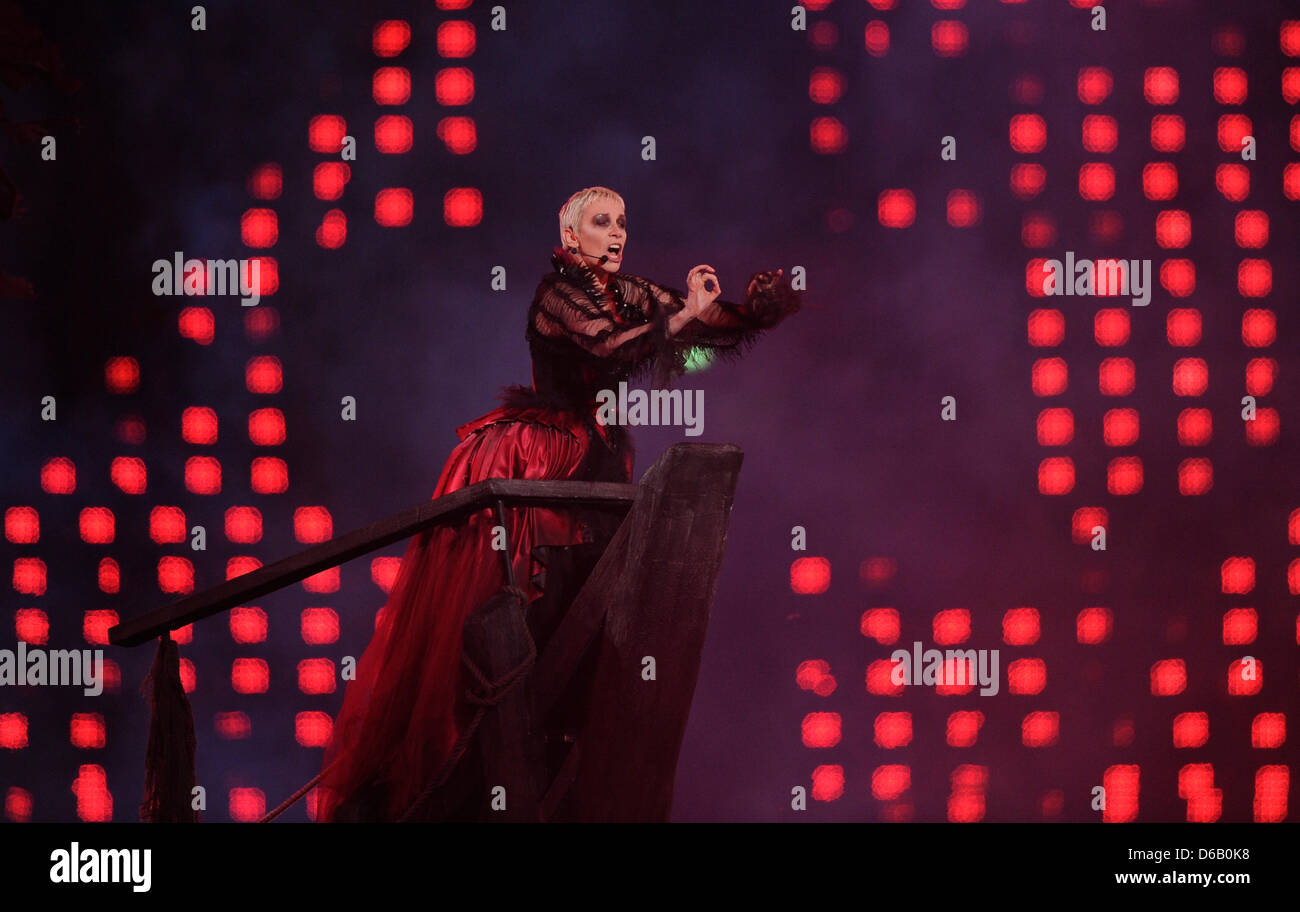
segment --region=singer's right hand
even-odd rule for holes
[[[708,265],[700,265],[695,267],[688,273],[686,282],[688,291],[686,303],[688,309],[693,315],[697,315],[707,309],[722,293],[720,282],[712,267]],[[712,284],[712,290],[707,289],[706,284],[710,279]]]

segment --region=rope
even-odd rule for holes
[[[407,809],[397,822],[408,822],[437,789],[443,786],[454,768],[468,748],[469,743],[489,708],[500,704],[531,669],[537,657],[535,645],[530,636],[528,655],[513,669],[496,682],[489,681],[466,653],[462,653],[462,664],[474,679],[474,684],[467,688],[465,694],[466,701],[477,708],[470,723],[458,738],[450,755],[439,770],[438,774]]]
[[[529,637],[529,652],[519,665],[497,681],[489,681],[466,653],[462,653],[462,664],[475,681],[465,692],[466,702],[477,707],[470,723],[457,739],[450,754],[433,780],[421,793],[397,822],[408,822],[411,817],[446,780],[467,749],[471,740],[488,709],[501,703],[532,667],[537,657],[535,645]],[[272,811],[257,822],[264,823],[274,820],[303,797],[338,763],[337,759],[301,787]],[[505,591],[526,601],[525,593],[514,587],[505,587]]]
[[[297,791],[268,814],[259,820],[258,823],[267,823],[280,815],[304,796],[309,791],[339,762],[335,760],[314,777],[301,787]]]

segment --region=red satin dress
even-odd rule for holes
[[[757,319],[752,308],[727,304],[733,326],[703,327],[669,339],[663,329],[665,318],[682,306],[682,294],[635,276],[615,274],[605,287],[583,263],[557,249],[551,258],[555,270],[543,278],[530,308],[527,334],[533,363],[533,387],[508,387],[504,405],[456,429],[461,443],[452,450],[433,493],[436,498],[489,478],[630,482],[634,455],[625,429],[595,422],[595,394],[654,365],[658,377],[681,372],[689,348],[701,346],[732,352],[772,321]],[[463,625],[471,613],[507,585],[500,552],[489,547],[497,518],[486,508],[456,525],[433,528],[411,539],[373,636],[346,691],[318,787],[317,820],[399,820],[442,769],[468,719],[461,662]],[[578,509],[507,507],[505,516],[516,583],[527,596],[530,612],[541,611],[545,595],[564,600],[575,594],[618,524],[607,516]],[[601,356],[591,350],[607,337],[649,322],[652,329]]]

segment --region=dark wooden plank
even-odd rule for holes
[[[577,772],[566,796],[547,802],[558,804],[554,820],[611,821],[663,821],[669,818],[677,760],[695,687],[707,624],[723,553],[734,492],[743,455],[738,447],[727,445],[679,444],[669,449],[642,478],[633,507],[575,603],[585,625],[603,614],[604,627],[587,719],[578,740]],[[538,669],[536,687],[554,687],[574,649],[580,651],[584,635],[580,630],[555,647],[565,651]],[[655,657],[656,680],[642,680],[642,657]]]
[[[487,707],[475,734],[480,748],[483,774],[478,802],[483,812],[482,818],[490,822],[540,822],[540,803],[542,780],[545,774],[542,732],[533,725],[527,679],[535,653],[525,618],[523,601],[503,593],[490,600],[467,619],[464,629],[465,656],[490,683],[499,684],[512,675],[520,675],[499,703]],[[504,787],[505,810],[492,810],[493,791]],[[466,669],[466,688],[472,692],[482,685]]]
[[[429,501],[177,601],[169,605],[139,615],[110,628],[109,637],[112,645],[135,646],[176,628],[251,601],[347,561],[419,533],[432,526],[455,521],[502,498],[508,505],[544,506],[585,505],[620,507],[632,503],[637,488],[629,484],[511,479],[490,479]]]

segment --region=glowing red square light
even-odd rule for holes
[[[115,535],[115,517],[111,509],[103,507],[88,507],[81,510],[79,518],[80,535],[83,541],[92,544],[107,544],[113,542]]]
[[[1063,495],[1068,493],[1073,489],[1075,481],[1075,474],[1074,465],[1071,459],[1067,457],[1054,457],[1041,460],[1038,471],[1038,485],[1040,493],[1047,495]]]
[[[41,486],[43,491],[52,494],[70,494],[75,492],[76,486],[76,475],[75,464],[69,459],[65,457],[55,457],[48,460],[42,465],[41,474]]]
[[[372,32],[372,42],[373,52],[379,57],[394,57],[401,53],[410,44],[411,32],[409,23],[401,20],[385,20],[377,23]]]
[[[260,789],[252,788],[232,788],[229,795],[229,815],[232,820],[238,822],[255,822],[266,814],[266,802],[264,793]]]
[[[936,613],[933,619],[932,626],[935,643],[939,645],[950,645],[964,642],[969,639],[971,632],[971,622],[969,609],[946,609]]]
[[[1279,438],[1280,424],[1279,413],[1274,408],[1261,408],[1257,410],[1255,419],[1244,422],[1247,444],[1253,446],[1267,446],[1275,444]]]
[[[818,154],[838,154],[844,152],[847,146],[847,132],[843,125],[837,118],[829,116],[815,117],[810,124],[810,144],[813,151]]]
[[[338,591],[340,583],[340,568],[334,567],[313,575],[303,580],[303,586],[306,591],[316,593],[330,593]]]
[[[347,130],[344,118],[336,115],[317,115],[310,120],[309,127],[309,145],[312,150],[319,153],[336,154],[340,153]]]
[[[254,606],[240,606],[231,609],[228,619],[230,632],[234,642],[242,644],[261,643],[267,639],[268,625],[266,611]]]
[[[878,219],[883,226],[890,228],[905,228],[911,226],[915,220],[916,210],[915,198],[911,191],[904,189],[888,189],[881,192],[878,198]]]
[[[1185,690],[1187,682],[1187,675],[1185,663],[1182,659],[1169,659],[1156,662],[1150,668],[1150,681],[1151,693],[1156,696],[1171,696],[1179,694]]]
[[[1102,395],[1113,396],[1123,396],[1132,394],[1135,388],[1135,363],[1129,358],[1113,357],[1104,359],[1099,366],[1099,391]]]
[[[1130,336],[1130,319],[1127,311],[1119,308],[1103,308],[1094,315],[1094,334],[1096,342],[1102,346],[1112,347],[1126,344]]]
[[[1222,637],[1224,645],[1244,645],[1254,642],[1257,636],[1258,628],[1258,615],[1254,608],[1232,608],[1223,615],[1222,624]]]
[[[1208,388],[1209,373],[1207,364],[1204,359],[1196,358],[1184,358],[1176,361],[1173,368],[1172,388],[1176,396],[1199,396],[1204,394]]]
[[[831,578],[831,562],[824,557],[805,557],[796,559],[792,562],[790,570],[790,581],[791,591],[796,594],[819,594],[827,591]]]
[[[886,749],[894,749],[904,747],[911,743],[913,734],[912,727],[912,718],[910,712],[882,712],[876,716],[874,723],[874,740],[877,746]]]
[[[837,69],[830,67],[814,67],[810,74],[809,81],[809,97],[814,103],[823,104],[832,104],[838,102],[842,96],[844,87],[844,80],[842,74]]]
[[[377,105],[400,105],[409,102],[411,91],[411,79],[409,70],[404,67],[389,66],[376,69],[372,79],[372,96]]]
[[[1166,162],[1146,164],[1143,169],[1143,187],[1145,196],[1149,199],[1156,200],[1166,200],[1171,199],[1178,193],[1178,179],[1177,170],[1173,164]]]
[[[1111,494],[1119,496],[1127,496],[1139,493],[1144,485],[1143,465],[1141,459],[1135,456],[1115,457],[1108,463],[1107,474],[1107,488]]]
[[[1251,395],[1258,396],[1266,395],[1271,391],[1276,380],[1277,372],[1277,362],[1270,358],[1253,358],[1248,363],[1246,369],[1246,392]]]
[[[436,34],[436,42],[439,55],[446,58],[466,58],[474,53],[476,46],[476,38],[475,27],[471,22],[463,20],[448,20],[439,24]]]
[[[1160,152],[1178,152],[1184,148],[1186,138],[1185,123],[1182,117],[1178,115],[1158,115],[1152,118],[1150,132],[1150,142],[1153,149]]]
[[[318,711],[306,711],[295,714],[295,739],[301,746],[313,748],[324,748],[331,742],[333,723],[328,714]]]
[[[211,309],[200,307],[184,307],[178,315],[178,331],[181,336],[192,340],[202,345],[210,345],[215,337],[215,323]]]
[[[1015,695],[1036,695],[1044,691],[1047,681],[1047,673],[1045,661],[1037,658],[1023,658],[1012,661],[1007,668],[1008,692]]]
[[[1275,343],[1277,330],[1276,316],[1272,310],[1253,308],[1248,310],[1243,314],[1241,335],[1243,343],[1249,347],[1266,347]]]
[[[1118,140],[1118,130],[1115,118],[1105,115],[1086,115],[1082,123],[1082,143],[1085,150],[1089,152],[1100,153],[1108,153],[1115,150]]]
[[[309,507],[300,507],[295,510],[293,519],[295,536],[298,541],[304,543],[317,543],[329,540],[333,534],[332,518],[328,510],[321,506],[311,506]]]
[[[1220,67],[1215,70],[1213,76],[1213,90],[1215,99],[1219,104],[1232,105],[1238,105],[1244,103],[1247,97],[1247,89],[1248,83],[1246,74],[1243,69],[1234,67]]]
[[[887,24],[880,20],[872,20],[864,27],[864,46],[869,54],[876,57],[881,57],[887,54],[890,46],[890,31]]]
[[[475,121],[471,117],[459,116],[445,117],[438,123],[437,134],[450,153],[461,155],[468,154],[476,148],[477,138]]]
[[[459,106],[468,104],[474,99],[475,85],[472,71],[463,67],[454,67],[438,71],[435,78],[435,93],[439,104],[446,106]]]
[[[283,444],[286,438],[286,431],[284,415],[281,410],[274,408],[255,409],[249,416],[248,423],[249,440],[254,444],[261,446],[273,446]]]
[[[375,199],[374,216],[377,223],[386,227],[396,227],[408,225],[413,218],[413,195],[408,188],[388,188],[379,191]]]
[[[1212,435],[1212,416],[1209,409],[1201,408],[1187,408],[1180,412],[1177,419],[1177,432],[1180,445],[1187,446],[1204,446],[1210,442]]]
[[[1161,262],[1159,274],[1161,284],[1173,297],[1187,297],[1192,294],[1196,286],[1195,264],[1189,259],[1172,259]]]
[[[79,749],[103,749],[106,745],[106,731],[103,716],[97,713],[73,713],[70,720],[70,744]]]
[[[321,225],[316,229],[316,241],[319,246],[328,249],[337,249],[345,243],[347,235],[347,222],[346,215],[339,209],[331,209],[324,214]]]
[[[443,216],[446,224],[453,227],[470,227],[481,223],[483,215],[483,199],[480,190],[470,187],[454,187],[445,192],[443,200]]]
[[[1238,290],[1244,297],[1264,297],[1271,293],[1272,287],[1272,272],[1271,265],[1268,260],[1260,259],[1244,259],[1238,266]]]
[[[1239,164],[1224,163],[1217,166],[1216,171],[1216,186],[1219,191],[1226,199],[1236,202],[1244,201],[1250,192],[1250,171],[1245,165]]]
[[[1029,713],[1022,721],[1022,743],[1028,748],[1043,748],[1055,745],[1059,739],[1059,712],[1040,712]]]
[[[1137,410],[1129,408],[1107,410],[1103,417],[1103,439],[1107,446],[1118,447],[1131,446],[1135,444],[1138,439],[1140,431],[1140,418]]]
[[[186,594],[194,590],[194,570],[192,562],[188,559],[174,556],[166,556],[159,559],[157,567],[157,578],[160,590],[166,593],[181,594]]]
[[[1032,368],[1032,387],[1034,394],[1041,397],[1058,395],[1066,390],[1068,381],[1068,372],[1066,362],[1061,358],[1044,358],[1035,361]]]
[[[898,798],[911,787],[911,771],[909,766],[901,764],[890,764],[877,767],[872,774],[871,787],[872,795],[876,800],[890,801]]]
[[[900,635],[900,619],[899,612],[893,608],[870,608],[863,613],[860,623],[860,631],[864,636],[872,638],[882,644],[891,644],[896,643]]]
[[[374,130],[374,140],[377,150],[383,154],[402,154],[410,151],[413,145],[413,126],[410,118],[404,116],[386,115],[376,119]]]
[[[965,54],[968,44],[968,31],[965,24],[957,20],[940,20],[933,24],[931,30],[931,37],[932,47],[937,57],[957,57]]]
[[[97,584],[100,590],[109,593],[117,593],[120,589],[120,570],[116,561],[111,558],[101,558],[97,571]]]
[[[1291,105],[1300,103],[1300,67],[1288,67],[1283,70],[1282,77],[1282,93],[1285,101]]]
[[[116,394],[128,394],[138,391],[140,380],[140,374],[139,363],[135,358],[127,356],[110,358],[105,364],[105,381],[108,392]]]
[[[845,784],[843,767],[839,765],[818,765],[812,773],[812,788],[811,795],[815,801],[833,801],[843,797]]]
[[[1253,134],[1251,120],[1244,115],[1236,114],[1229,114],[1220,116],[1218,123],[1218,142],[1221,149],[1226,152],[1242,152],[1244,139]]]
[[[275,211],[267,208],[254,208],[246,211],[241,218],[241,235],[245,245],[255,248],[268,248],[274,246],[278,240],[278,220]]]
[[[1012,117],[1009,124],[1010,142],[1012,149],[1018,153],[1024,154],[1040,152],[1044,149],[1047,141],[1046,123],[1042,116],[1035,114],[1019,114]]]
[[[1156,240],[1160,247],[1167,248],[1180,248],[1185,247],[1189,244],[1191,237],[1191,219],[1189,213],[1183,210],[1165,210],[1157,213],[1156,224]]]
[[[958,711],[950,714],[947,721],[946,730],[946,742],[953,747],[971,747],[976,743],[979,731],[984,721],[983,713],[976,711]]]
[[[39,515],[35,508],[24,506],[6,508],[4,522],[6,539],[10,542],[16,544],[35,544],[39,539]]]
[[[28,747],[28,721],[26,716],[20,713],[10,712],[8,713],[0,713],[0,747],[9,750],[19,750]]]
[[[1110,95],[1113,85],[1113,79],[1109,70],[1101,67],[1088,67],[1080,70],[1077,79],[1077,93],[1080,101],[1086,104],[1093,105],[1099,104]]]
[[[817,749],[832,748],[840,742],[842,735],[840,714],[828,712],[814,712],[806,715],[802,721],[801,732],[802,743],[807,747]]]
[[[182,414],[182,437],[185,442],[200,445],[208,445],[213,444],[217,441],[218,431],[218,419],[214,409],[206,407],[187,407]]]
[[[1230,557],[1224,561],[1221,567],[1221,591],[1225,594],[1235,594],[1242,595],[1247,594],[1253,590],[1255,585],[1255,563],[1252,558],[1244,557]]]
[[[1263,670],[1262,661],[1253,657],[1247,657],[1232,661],[1228,669],[1227,690],[1229,695],[1237,696],[1254,695],[1260,692],[1263,682]]]
[[[1010,177],[1010,184],[1013,194],[1019,199],[1024,200],[1031,199],[1041,193],[1045,186],[1046,170],[1041,164],[1019,163],[1012,166]]]
[[[1110,609],[1105,607],[1088,607],[1079,612],[1076,619],[1076,637],[1078,642],[1091,645],[1099,644],[1109,640],[1113,631],[1113,618]]]
[[[1173,721],[1173,747],[1178,748],[1195,748],[1203,746],[1209,739],[1209,717],[1207,713],[1201,712],[1185,712],[1176,716]]]
[[[243,544],[251,544],[260,541],[262,537],[262,519],[260,511],[256,507],[244,506],[234,506],[227,509],[225,513],[225,534],[231,542]]]
[[[1032,248],[1042,248],[1047,247],[1055,243],[1057,235],[1055,221],[1050,215],[1043,213],[1028,213],[1023,216],[1022,223],[1022,242],[1024,246]]]
[[[48,616],[42,609],[17,609],[14,614],[15,639],[32,645],[44,645],[48,644],[49,628]],[[40,574],[39,587],[24,584],[23,586],[15,585],[15,590],[21,593],[39,596],[45,592],[44,566],[36,567],[29,565],[24,572],[31,573],[38,570]],[[20,570],[15,561],[15,579],[16,583]],[[40,591],[29,591],[38,587]]]
[[[1261,248],[1267,244],[1269,236],[1269,219],[1266,213],[1259,210],[1243,210],[1236,214],[1234,223],[1235,239],[1238,246],[1249,248]]]
[[[283,385],[283,381],[281,364],[278,358],[274,356],[257,356],[252,358],[246,363],[245,372],[245,380],[247,389],[251,392],[257,394],[272,394],[280,392]]]
[[[1069,408],[1050,408],[1040,411],[1037,420],[1037,435],[1039,444],[1045,446],[1062,446],[1068,444],[1074,437],[1074,425],[1073,414]]]
[[[1183,347],[1194,346],[1200,342],[1202,334],[1202,321],[1200,311],[1190,308],[1175,308],[1170,310],[1167,316],[1167,339],[1172,346]]]
[[[331,608],[319,607],[304,608],[300,616],[300,631],[303,642],[312,645],[323,645],[337,642],[340,632],[338,613]]]
[[[269,200],[278,198],[282,193],[283,178],[281,166],[275,163],[265,163],[254,169],[248,181],[248,191],[251,196],[258,199]]]
[[[232,687],[237,693],[243,694],[266,693],[269,686],[269,666],[265,660],[253,658],[238,658],[233,661],[231,677]]]
[[[1282,713],[1259,713],[1252,721],[1252,747],[1256,749],[1273,749],[1281,747],[1285,743],[1286,735],[1286,715]]]
[[[1181,461],[1178,468],[1179,491],[1182,496],[1200,496],[1209,492],[1213,486],[1213,473],[1211,460],[1205,458],[1190,458]]]
[[[350,167],[347,163],[339,161],[320,162],[313,168],[313,192],[316,197],[323,200],[338,200],[342,195],[345,187],[350,178]]]
[[[1065,324],[1063,313],[1059,310],[1053,309],[1034,309],[1028,317],[1028,340],[1030,345],[1037,347],[1051,347],[1059,345],[1064,340]]]
[[[1155,105],[1170,105],[1175,103],[1179,96],[1179,79],[1177,71],[1169,67],[1152,67],[1145,70],[1144,85],[1144,95],[1149,103]]]

